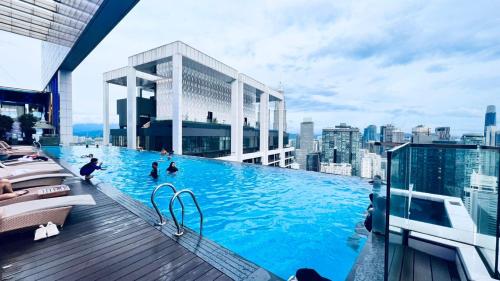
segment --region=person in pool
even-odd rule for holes
[[[82,155],[81,158],[93,158],[93,154],[89,154],[87,155]]]
[[[169,156],[173,156],[174,154],[174,150],[170,151],[169,154],[168,152]]]
[[[94,176],[90,175],[96,170],[105,170],[100,166],[102,166],[102,162],[98,165],[97,166],[98,160],[97,158],[92,158],[89,163],[85,164],[80,170],[80,175],[85,177],[85,180],[89,180]]]
[[[160,153],[161,155],[162,156],[168,155],[166,154],[168,153],[167,150],[165,148],[162,148]]]
[[[171,162],[168,168],[167,167],[167,172],[170,174],[175,174],[178,170],[178,169],[175,164],[175,162]]]
[[[153,179],[157,179],[159,175],[158,174],[158,164],[157,162],[153,162],[152,165],[152,169],[150,175]]]

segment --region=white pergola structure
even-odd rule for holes
[[[127,148],[136,149],[137,141],[136,122],[137,118],[136,105],[136,96],[138,84],[147,82],[156,83],[157,120],[172,119],[172,148],[178,154],[182,154],[182,122],[184,113],[189,112],[190,108],[183,108],[183,82],[182,78],[183,61],[192,61],[210,69],[225,77],[231,85],[231,107],[230,111],[231,137],[231,155],[220,159],[242,162],[241,161],[260,157],[263,165],[268,165],[268,154],[280,154],[280,166],[285,166],[285,152],[293,150],[293,148],[284,148],[283,139],[285,125],[284,112],[284,94],[269,87],[213,58],[179,41],[128,57],[128,66],[104,73],[103,78],[103,116],[104,144],[109,144],[109,83],[127,86]],[[243,154],[244,98],[244,88],[245,84],[261,91],[260,101],[259,120],[265,120],[260,123],[260,151]],[[279,106],[279,138],[278,149],[269,151],[268,147],[269,129],[269,101],[271,97]],[[156,66],[167,61],[172,61],[172,70],[171,77],[164,77],[156,74]],[[166,94],[159,91],[161,81],[167,80],[171,81],[171,100],[167,100]],[[172,113],[167,116],[166,111]]]

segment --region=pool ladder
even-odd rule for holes
[[[185,208],[180,196],[180,195],[184,193],[188,193],[192,199],[199,213],[200,219],[200,235],[202,235],[203,223],[203,214],[197,200],[195,195],[191,190],[185,189],[178,191],[173,184],[168,183],[164,183],[157,186],[153,191],[151,195],[151,202],[154,208],[160,219],[155,225],[161,226],[166,224],[166,221],[163,217],[160,210],[157,205],[154,199],[156,194],[158,190],[166,186],[170,188],[174,194],[173,195],[170,200],[169,206],[169,210],[177,230],[177,232],[173,234],[177,236],[182,236],[184,233],[184,210]],[[181,222],[180,226],[173,210],[173,206],[176,199],[178,200],[181,206]]]

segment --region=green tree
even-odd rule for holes
[[[24,135],[24,139],[25,143],[31,143],[33,140],[32,135],[37,131],[33,128],[38,120],[36,117],[31,114],[24,114],[17,118],[20,123],[20,128]]]
[[[12,118],[8,116],[4,115],[0,115],[0,139],[4,139],[4,137],[6,133],[11,131],[13,123],[14,122]]]

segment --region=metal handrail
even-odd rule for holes
[[[177,233],[174,234],[177,236],[179,236],[183,235],[184,231],[184,225],[182,225],[182,229],[181,229],[173,211],[173,204],[176,198],[183,193],[189,193],[194,202],[199,213],[200,217],[200,236],[202,235],[203,219],[203,214],[196,198],[194,194],[191,190],[185,189],[180,191],[179,191],[174,194],[170,201],[169,209],[177,229]]]
[[[171,184],[169,183],[165,183],[157,186],[154,190],[151,195],[151,202],[155,210],[159,216],[161,221],[154,224],[159,226],[167,224],[166,223],[166,222],[162,215],[160,210],[157,205],[154,199],[156,194],[159,189],[165,186],[169,186],[174,193],[174,196],[177,192],[176,188]],[[183,202],[182,202],[180,197],[179,196],[178,200],[182,208],[182,214],[181,223],[183,227],[184,225],[184,207]]]

